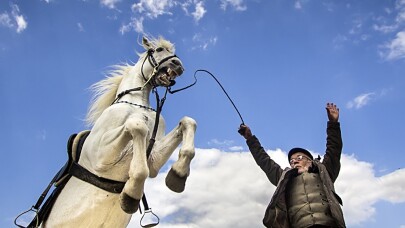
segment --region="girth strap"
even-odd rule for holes
[[[86,182],[91,184],[106,191],[113,193],[121,193],[124,187],[125,183],[126,182],[123,182],[112,180],[97,176],[80,165],[76,162],[73,162],[69,170],[69,173],[79,179]]]

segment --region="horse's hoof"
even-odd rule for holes
[[[171,168],[165,179],[166,184],[169,189],[175,192],[179,193],[184,191],[185,187],[185,183],[187,179],[187,176],[183,177],[180,176],[172,169]]]
[[[137,211],[139,206],[140,200],[136,199],[133,198],[128,195],[124,192],[123,191],[120,195],[120,203],[122,210],[128,214],[132,214],[136,212]]]

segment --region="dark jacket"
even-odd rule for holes
[[[285,195],[285,189],[290,178],[291,178],[297,174],[297,169],[287,168],[283,170],[277,163],[273,161],[263,148],[255,135],[247,140],[247,143],[252,154],[256,162],[265,173],[272,184],[277,187],[268,206],[262,223],[267,227],[284,228],[290,227],[288,219]],[[338,227],[345,227],[345,224],[342,210],[339,204],[343,204],[340,198],[335,192],[334,183],[338,176],[341,167],[340,160],[343,143],[341,138],[340,123],[338,122],[327,122],[327,135],[326,152],[323,160],[321,163],[318,158],[313,161],[313,166],[318,168],[322,183],[329,202],[332,216],[335,220]]]

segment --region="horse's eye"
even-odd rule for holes
[[[160,52],[164,50],[164,48],[160,47],[159,47],[155,50],[158,52]]]

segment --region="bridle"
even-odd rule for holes
[[[160,66],[165,62],[166,62],[171,59],[177,57],[175,54],[168,56],[157,62],[154,56],[153,55],[156,51],[156,49],[152,48],[148,49],[147,53],[142,63],[141,68],[141,74],[145,81],[145,84],[141,87],[136,87],[131,89],[125,90],[118,94],[114,101],[113,101],[111,105],[115,103],[121,98],[125,95],[135,91],[139,91],[142,90],[149,82],[153,86],[153,90],[157,95],[157,89],[156,89],[158,86],[155,81],[155,78],[159,71]],[[149,79],[145,76],[144,71],[144,65],[147,59],[153,68],[153,70]],[[172,80],[170,85],[169,86],[169,87],[175,84],[175,80]]]
[[[154,56],[152,55],[155,53],[156,49],[151,48],[147,50],[147,55],[144,59],[143,64],[142,62],[141,72],[143,77],[147,84],[150,80],[154,87],[157,86],[154,80],[151,80],[157,75],[160,65],[169,60],[173,58],[177,57],[177,55],[171,55],[164,58],[158,62],[156,60]],[[153,67],[153,70],[149,79],[146,78],[143,72],[143,68],[144,64],[146,62],[146,58]]]

